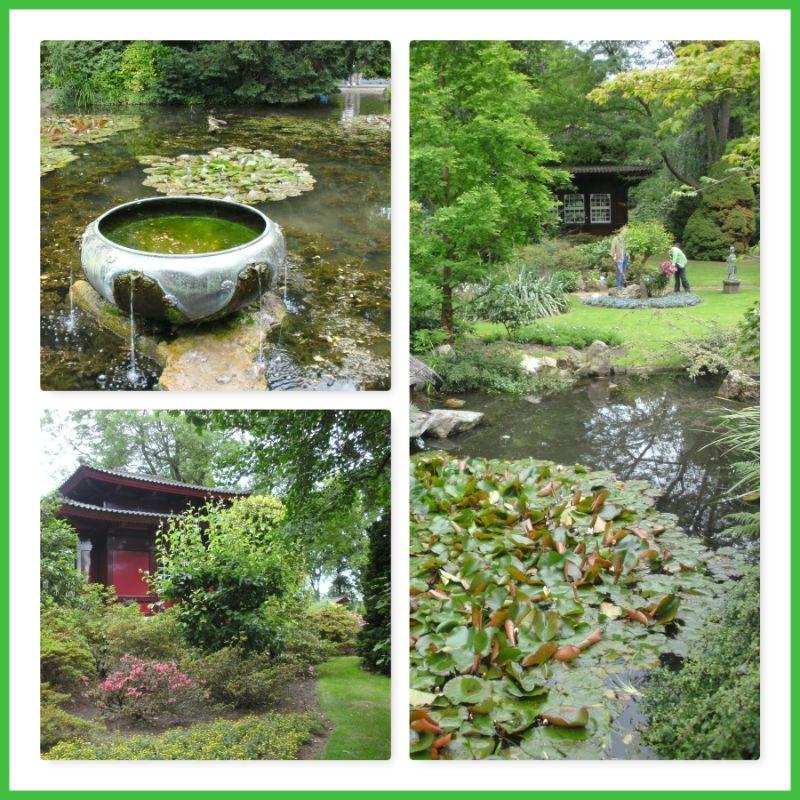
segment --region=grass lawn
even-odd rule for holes
[[[390,710],[390,678],[362,670],[356,656],[343,656],[322,664],[317,668],[319,701],[326,718],[333,724],[333,732],[320,758],[326,760],[376,760],[389,758],[391,747]]]
[[[725,262],[713,261],[695,261],[689,260],[687,267],[687,276],[691,286],[699,288],[720,288],[723,280],[727,275],[727,267]],[[738,279],[742,282],[742,286],[760,286],[760,259],[748,256],[739,256],[737,267]]]
[[[614,309],[585,306],[577,296],[570,297],[572,309],[569,313],[556,317],[539,320],[521,330],[528,331],[543,327],[566,329],[573,327],[589,328],[597,332],[598,339],[609,333],[617,333],[628,352],[616,362],[629,367],[673,367],[681,365],[681,357],[675,353],[673,343],[680,340],[701,338],[716,325],[725,328],[733,328],[740,322],[745,312],[759,299],[760,291],[757,287],[748,287],[743,283],[738,295],[723,295],[720,287],[712,289],[697,289],[696,293],[704,299],[699,306],[674,309]],[[474,330],[480,337],[504,330],[499,324],[477,323]],[[690,263],[689,280],[693,280]],[[695,277],[693,289],[699,285]]]

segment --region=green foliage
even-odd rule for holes
[[[675,517],[654,508],[658,491],[646,481],[618,481],[613,474],[528,459],[513,461],[466,459],[437,454],[413,459],[411,494],[411,748],[416,757],[467,758],[596,758],[606,756],[612,721],[622,708],[611,686],[629,670],[647,670],[658,666],[660,654],[686,652],[702,645],[705,633],[703,622],[716,590],[702,563],[712,554],[677,527]],[[666,627],[677,620],[673,637],[665,636]]]
[[[43,752],[52,747],[60,741],[86,737],[101,730],[101,726],[96,723],[88,721],[68,712],[60,706],[70,698],[68,694],[55,691],[46,683],[42,683],[41,687],[40,726],[40,747]]]
[[[512,339],[520,327],[540,318],[554,316],[568,311],[570,307],[562,284],[551,278],[544,278],[528,265],[517,264],[493,276],[489,282],[479,289],[469,306],[469,315],[474,320],[503,324]]]
[[[40,600],[42,604],[52,603],[63,604],[73,603],[80,593],[85,581],[77,572],[76,561],[79,536],[72,526],[64,520],[56,518],[55,514],[60,504],[52,494],[42,499],[40,507]]]
[[[595,341],[601,341],[612,347],[619,346],[622,342],[621,338],[615,331],[583,325],[578,325],[557,328],[545,323],[535,323],[534,325],[518,331],[513,341],[524,343],[533,343],[556,347],[564,347],[568,346],[580,349],[585,348]],[[489,341],[487,337],[482,337],[485,341]]]
[[[687,253],[692,258],[712,260],[725,260],[731,245],[735,246],[738,252],[746,252],[756,229],[755,198],[753,188],[745,177],[722,161],[712,167],[703,192],[700,205],[687,222],[683,234],[683,243]]]
[[[391,516],[387,513],[372,524],[369,530],[370,546],[370,557],[361,579],[361,587],[364,600],[364,625],[357,635],[357,652],[365,669],[389,676],[391,668]]]
[[[99,742],[73,741],[59,743],[43,756],[49,759],[70,760],[281,760],[297,758],[300,749],[320,728],[320,720],[312,713],[294,714],[273,713],[261,716],[250,716],[234,721],[224,720],[171,730],[159,735],[120,736]]]
[[[478,343],[462,342],[451,352],[444,354],[433,353],[427,360],[428,364],[440,377],[439,388],[444,393],[457,393],[475,391],[484,391],[515,394],[523,394],[531,390],[531,377],[521,369],[519,354],[502,347],[488,347]]]
[[[239,646],[250,651],[279,651],[283,645],[284,629],[283,613],[286,606],[299,592],[303,577],[302,555],[280,534],[279,527],[285,518],[285,508],[279,500],[269,496],[255,496],[235,501],[229,508],[212,505],[171,520],[168,530],[157,535],[158,568],[152,587],[165,600],[177,602],[177,612],[182,635],[189,644],[208,652],[227,646]]]
[[[40,661],[41,681],[48,684],[55,689],[74,690],[86,684],[96,673],[96,664],[93,652],[84,633],[75,626],[73,615],[68,611],[55,606],[42,612],[40,634]]]
[[[600,271],[601,273],[605,273],[609,271],[611,267],[611,237],[595,237],[593,241],[578,245],[576,249],[580,251],[582,257],[586,264],[587,268]]]
[[[411,351],[414,353],[425,353],[446,342],[449,337],[445,331],[439,328],[432,329],[423,328],[412,331],[411,335]]]
[[[666,758],[701,760],[758,759],[760,752],[760,586],[757,571],[753,569],[731,589],[720,614],[710,620],[705,634],[703,647],[692,653],[677,673],[662,667],[652,675],[644,695],[643,708],[650,721],[644,735],[650,745]]]
[[[744,319],[738,329],[738,339],[736,348],[741,357],[756,364],[760,363],[760,302],[757,301],[746,313]]]
[[[736,337],[736,332],[713,325],[703,336],[696,338],[690,338],[678,341],[675,345],[684,362],[688,375],[693,379],[706,375],[724,375],[734,368],[736,361],[735,349]]]
[[[632,281],[638,279],[645,269],[648,261],[654,255],[666,258],[672,245],[673,240],[661,222],[651,220],[629,222],[622,231],[625,239],[630,260],[630,264],[628,268],[628,279]]]
[[[532,113],[536,97],[526,77],[516,71],[521,57],[507,42],[414,42],[411,53],[411,272],[438,288],[441,299],[441,327],[452,333],[454,320],[453,289],[462,282],[480,282],[487,274],[492,263],[507,258],[513,245],[541,236],[552,220],[552,185],[566,175],[549,167],[557,156],[535,124]]]
[[[592,267],[584,250],[580,247],[573,246],[567,239],[559,238],[550,238],[538,243],[526,245],[515,249],[514,254],[514,262],[523,264],[533,273],[545,276],[560,273],[579,273]]]
[[[334,644],[338,655],[352,655],[355,651],[357,636],[361,626],[355,614],[341,604],[329,603],[311,612],[310,625],[313,632],[320,640]]]
[[[181,639],[179,621],[179,614],[177,608],[168,608],[152,616],[145,616],[136,604],[129,605],[116,605],[109,608],[105,615],[103,630],[106,642],[104,659],[107,666],[113,665],[127,653],[144,659],[158,661],[181,661],[185,654],[185,648]]]
[[[553,274],[552,279],[553,285],[559,288],[563,293],[568,293],[576,291],[578,287],[578,280],[574,272],[564,270],[560,270]]]
[[[168,43],[151,41],[51,41],[43,43],[43,77],[46,85],[54,89],[57,105],[73,107],[149,104],[226,106],[305,102],[336,91],[337,82],[356,70],[371,76],[388,76],[389,68],[389,42],[307,41],[253,41],[172,41]]]
[[[275,702],[288,683],[299,678],[291,669],[283,668],[266,653],[248,653],[237,647],[224,647],[214,652],[197,655],[184,663],[184,668],[204,687],[213,701],[241,709],[258,709],[267,707]]]

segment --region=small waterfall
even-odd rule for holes
[[[288,284],[288,258],[284,258],[284,277],[283,300],[285,306],[287,302]]]
[[[258,314],[259,336],[259,349],[256,363],[264,365],[265,361],[265,325],[263,303],[262,278],[260,266],[256,266],[257,279],[258,283]]]
[[[68,289],[69,311],[64,323],[64,328],[67,333],[73,333],[77,326],[76,312],[74,306],[74,301],[72,293],[73,279],[73,265],[70,259],[70,269]]]
[[[138,388],[144,385],[146,381],[145,376],[139,368],[137,363],[135,345],[135,337],[136,335],[134,313],[134,282],[136,275],[131,272],[129,287],[129,309],[130,331],[130,357],[129,366],[126,375],[129,384],[134,388]]]

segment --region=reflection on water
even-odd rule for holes
[[[460,454],[507,459],[533,457],[612,471],[621,479],[648,479],[663,492],[659,507],[676,514],[685,530],[714,544],[713,536],[723,528],[722,518],[733,509],[731,501],[723,495],[732,482],[729,462],[711,445],[714,412],[726,404],[716,396],[715,385],[674,376],[654,376],[648,379],[622,382],[616,388],[606,380],[577,385],[572,391],[544,400],[474,394],[460,396],[467,401],[464,409],[485,412],[487,424],[446,441],[447,450]],[[437,440],[429,440],[428,447],[438,447]],[[430,401],[415,399],[421,406]]]
[[[288,360],[289,368],[281,368],[282,388],[329,388],[331,375],[349,388],[384,387],[388,382],[387,346],[389,333],[390,205],[390,166],[388,137],[343,137],[340,121],[348,103],[341,95],[324,104],[282,108],[217,110],[227,125],[216,133],[209,133],[206,110],[153,109],[142,112],[142,127],[115,135],[104,142],[74,147],[80,158],[46,175],[41,180],[41,301],[42,387],[46,389],[91,389],[122,388],[115,379],[122,364],[127,368],[127,343],[100,329],[87,315],[77,312],[75,329],[67,331],[62,321],[69,318],[68,288],[72,278],[81,277],[79,247],[84,227],[108,208],[138,198],[156,196],[155,190],[141,185],[145,175],[136,157],[149,154],[171,156],[208,151],[221,145],[265,148],[307,164],[316,181],[314,190],[301,196],[257,206],[284,228],[290,257],[288,284],[298,298],[284,322],[283,338],[276,359]],[[385,114],[390,110],[385,95],[365,95],[358,98],[360,114]],[[146,388],[153,388],[157,382],[159,367],[142,361],[148,372]],[[279,290],[283,292],[284,277],[279,275]]]

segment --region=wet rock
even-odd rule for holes
[[[549,356],[545,356],[541,358],[541,366],[549,368],[556,368],[558,365],[557,360]]]
[[[466,404],[465,400],[457,398],[448,398],[443,402],[446,407],[455,409],[462,408]]]
[[[583,364],[583,357],[579,351],[572,347],[566,347],[556,360],[557,366],[562,368],[573,369],[577,369]]]
[[[434,409],[429,412],[429,419],[426,432],[437,438],[443,438],[470,430],[480,424],[484,417],[482,412],[442,409]]]
[[[417,409],[411,411],[410,418],[410,438],[415,439],[421,437],[426,431],[430,423],[430,415],[423,411]]]
[[[534,356],[526,355],[521,359],[520,368],[529,375],[534,375],[542,368],[543,360]]]
[[[758,400],[760,393],[760,386],[757,381],[745,373],[739,370],[732,370],[725,378],[719,389],[719,395],[724,398],[744,402],[748,402]]]

